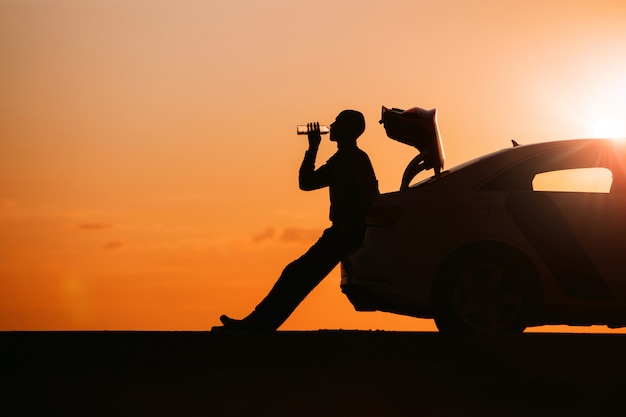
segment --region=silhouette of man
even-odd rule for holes
[[[307,295],[363,240],[366,224],[366,214],[373,200],[378,193],[378,183],[368,155],[357,147],[357,139],[365,131],[365,120],[360,112],[352,110],[343,110],[330,126],[330,140],[336,142],[338,150],[324,165],[315,170],[315,161],[321,140],[319,123],[308,123],[308,139],[309,145],[299,171],[299,186],[304,192],[328,187],[330,196],[330,219],[333,225],[325,230],[317,242],[302,256],[285,267],[281,275],[269,293],[248,316],[240,320],[223,315],[219,318],[224,326],[214,327],[214,330],[275,330],[280,327]]]

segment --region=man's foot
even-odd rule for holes
[[[235,319],[227,316],[228,315],[220,315],[220,320],[225,327],[234,326],[241,326],[244,321],[244,320]]]
[[[267,331],[273,329],[268,329],[264,328],[258,324],[255,320],[249,317],[242,319],[234,319],[229,317],[225,315],[220,316],[220,320],[224,326],[216,326],[212,328],[212,331]]]

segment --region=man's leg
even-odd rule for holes
[[[302,301],[339,263],[344,256],[360,242],[360,237],[342,236],[332,227],[327,229],[317,242],[302,256],[288,265],[284,270],[274,286],[268,294],[245,320],[260,328],[274,330],[280,327]]]
[[[266,297],[260,302],[249,317],[264,328],[277,329],[291,314],[303,300],[335,267],[340,262],[344,251],[341,244],[337,242],[332,229],[327,229],[317,242],[302,256],[285,267],[281,275]]]

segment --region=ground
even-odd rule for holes
[[[315,331],[242,334],[205,332],[0,332],[0,379],[4,415],[64,415],[71,414],[112,416],[163,415],[190,416],[415,416],[576,416],[581,415],[626,416],[626,335],[558,334],[526,334],[514,336],[465,336],[449,337],[438,333],[343,331]]]

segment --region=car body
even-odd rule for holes
[[[480,157],[401,190],[380,195],[369,212],[367,229],[363,243],[342,265],[341,288],[358,311],[383,311],[423,318],[433,318],[440,331],[468,330],[485,332],[520,331],[527,327],[549,324],[626,326],[626,147],[622,141],[606,139],[576,139],[514,146]],[[573,175],[585,181],[591,176],[604,175],[604,190],[569,189],[557,184],[540,191],[538,180],[549,181],[551,173]]]

